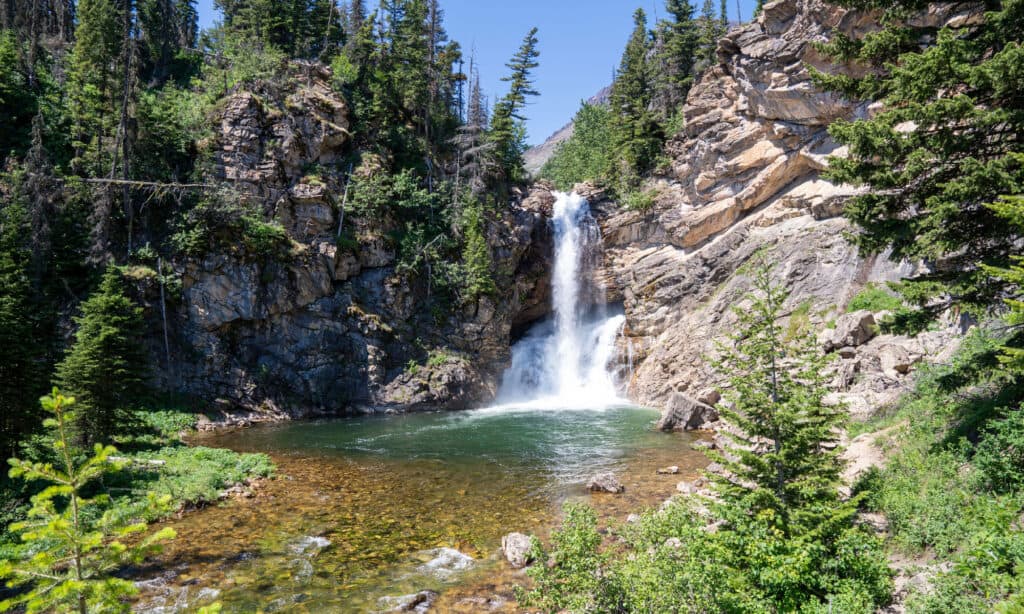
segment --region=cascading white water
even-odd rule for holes
[[[552,277],[552,297],[553,319],[537,325],[512,348],[512,366],[505,372],[498,397],[499,403],[508,404],[530,403],[552,407],[571,407],[590,408],[621,404],[609,364],[614,357],[615,343],[625,320],[623,315],[608,316],[602,306],[592,310],[594,291],[603,293],[603,288],[588,288],[597,247],[600,243],[600,230],[590,214],[588,201],[576,194],[558,193],[553,213],[555,241],[555,259]]]

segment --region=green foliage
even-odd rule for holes
[[[649,60],[652,42],[647,26],[646,15],[642,9],[638,9],[634,14],[634,30],[626,46],[610,95],[610,105],[613,115],[613,147],[616,154],[616,165],[613,170],[617,188],[624,193],[638,182],[640,175],[651,169],[660,151],[663,138],[662,130],[651,107],[655,91],[653,68]]]
[[[891,248],[894,258],[923,259],[943,264],[900,285],[907,302],[931,318],[953,303],[980,311],[998,305],[1006,285],[979,264],[1006,268],[1022,234],[1020,228],[1006,223],[988,205],[1002,195],[1024,192],[1024,161],[1016,139],[992,138],[996,135],[1020,134],[1024,128],[1024,102],[1018,94],[1022,86],[1024,22],[1021,0],[989,4],[981,22],[949,26],[938,30],[910,19],[922,5],[907,6],[898,2],[876,3],[883,28],[855,39],[838,36],[821,48],[839,61],[856,61],[875,68],[860,79],[816,73],[818,83],[856,98],[884,101],[884,110],[870,118],[833,122],[828,130],[838,142],[849,147],[850,156],[830,160],[829,179],[871,188],[847,203],[846,216],[858,225],[857,244],[871,253]],[[864,3],[853,1],[840,3],[856,8]]]
[[[149,452],[141,452],[133,456],[136,464],[131,474],[130,489],[137,491],[142,490],[165,496],[177,508],[199,505],[218,500],[220,493],[226,488],[249,479],[267,477],[274,473],[274,464],[265,454],[241,454],[225,449],[176,445]],[[137,502],[128,500],[120,503],[129,507]],[[148,520],[158,519],[160,515],[146,515]],[[155,461],[162,464],[145,463],[144,461]]]
[[[35,429],[39,421],[37,405],[33,400],[35,390],[32,383],[40,376],[37,361],[38,350],[33,347],[34,325],[31,315],[31,290],[28,268],[31,255],[27,245],[28,224],[27,213],[20,198],[13,198],[0,209],[0,455],[13,455],[20,436]]]
[[[112,507],[110,496],[103,494],[87,497],[86,492],[105,476],[115,474],[123,468],[110,459],[117,452],[113,447],[96,444],[91,456],[81,458],[71,446],[69,424],[76,421],[70,409],[75,399],[61,396],[55,388],[53,394],[42,399],[43,408],[54,416],[45,422],[53,432],[54,452],[59,459],[55,464],[11,459],[11,477],[28,481],[43,480],[49,486],[33,497],[27,520],[13,524],[11,530],[20,535],[23,544],[12,558],[0,561],[0,579],[6,579],[9,588],[24,587],[24,591],[0,603],[0,612],[24,606],[26,612],[73,611],[83,614],[92,611],[128,612],[131,605],[124,599],[137,591],[133,583],[113,575],[124,565],[140,563],[159,550],[160,542],[174,537],[174,530],[166,528],[140,539],[147,526]],[[146,508],[155,511],[167,509],[168,498],[148,495]]]
[[[1011,604],[1021,590],[1020,569],[1024,568],[1024,545],[1018,523],[1019,511],[1024,506],[1018,450],[1022,432],[1019,405],[1022,394],[1019,381],[996,361],[1006,335],[995,335],[984,329],[975,329],[966,337],[950,364],[927,366],[919,375],[912,393],[905,396],[896,411],[877,426],[896,425],[885,445],[891,449],[885,468],[867,476],[857,488],[871,491],[866,500],[868,507],[884,513],[889,521],[892,546],[910,554],[929,552],[953,564],[949,571],[936,574],[931,592],[912,595],[908,603],[908,612],[923,613],[992,611],[1002,602]]]
[[[999,492],[1012,492],[1024,489],[1024,411],[1011,411],[1003,418],[995,421],[984,431],[976,450],[973,462],[983,477],[984,482],[991,488]]]
[[[194,207],[186,212],[178,224],[178,231],[170,238],[176,250],[188,256],[197,258],[213,251],[224,251],[234,253],[242,257],[264,260],[268,259],[286,261],[291,259],[292,242],[284,228],[278,222],[265,220],[259,208],[241,199],[238,194],[228,189],[209,193]]]
[[[603,538],[597,530],[597,520],[594,511],[589,507],[577,504],[566,504],[563,511],[565,516],[562,526],[552,533],[552,549],[549,553],[535,537],[529,556],[540,563],[530,567],[527,573],[536,585],[531,591],[517,590],[517,597],[523,606],[540,608],[546,612],[556,612],[566,610],[574,612],[589,612],[602,611],[606,588],[600,571],[605,559],[598,552]]]
[[[536,61],[540,54],[538,50],[537,28],[532,28],[524,38],[519,49],[507,65],[512,74],[501,79],[510,84],[508,93],[495,105],[491,123],[490,138],[500,165],[504,172],[506,178],[515,181],[522,179],[522,156],[526,149],[525,142],[526,135],[524,124],[525,118],[522,113],[529,98],[540,95],[534,88],[532,71],[540,64]]]
[[[609,146],[612,136],[612,118],[610,110],[605,106],[584,103],[574,118],[574,132],[568,140],[558,146],[557,150],[540,171],[540,177],[551,180],[560,190],[570,190],[575,184],[587,181],[602,182],[607,180],[612,168],[612,153]]]
[[[824,360],[806,334],[787,338],[779,321],[786,296],[771,280],[768,269],[760,259],[751,274],[755,292],[745,299],[743,309],[736,308],[741,327],[729,345],[720,345],[717,365],[729,379],[730,404],[720,406],[723,418],[735,428],[722,431],[732,442],[727,454],[717,453],[713,457],[725,469],[706,475],[718,497],[677,502],[662,510],[646,513],[636,525],[622,530],[622,551],[602,549],[593,512],[569,508],[563,528],[554,535],[553,561],[544,565],[550,554],[537,544],[533,554],[540,563],[529,570],[537,588],[519,594],[522,604],[554,612],[564,609],[575,612],[873,612],[890,599],[893,581],[880,540],[854,524],[853,518],[865,492],[845,501],[839,495],[840,448],[837,440],[843,417],[841,411],[825,406]]]
[[[76,8],[77,26],[75,30],[75,44],[69,60],[67,93],[69,97],[68,104],[73,123],[73,145],[75,152],[74,168],[79,172],[100,175],[110,171],[108,164],[116,145],[115,133],[117,126],[123,85],[118,79],[123,60],[122,47],[122,4],[101,0],[80,0]]]
[[[656,198],[659,193],[655,190],[632,190],[624,195],[621,199],[622,206],[629,210],[644,212],[648,211],[655,203]]]
[[[0,116],[5,119],[0,123],[0,162],[12,151],[21,152],[28,148],[30,136],[29,126],[36,111],[37,103],[29,88],[24,74],[20,69],[18,42],[13,31],[0,31]]]
[[[466,276],[463,286],[464,291],[463,296],[465,300],[472,302],[483,295],[493,294],[497,292],[492,271],[493,266],[491,256],[490,247],[487,242],[482,208],[477,202],[473,201],[464,206],[462,217],[462,228],[464,236],[464,244],[462,258]]]
[[[75,394],[81,408],[74,425],[79,442],[91,444],[106,440],[130,427],[132,423],[132,416],[129,410],[143,392],[147,369],[147,355],[139,340],[143,338],[142,310],[126,294],[120,272],[114,267],[109,267],[103,277],[100,286],[81,306],[81,315],[76,319],[77,329],[74,343],[56,369],[55,381],[61,388]]]
[[[849,301],[846,309],[848,313],[862,310],[866,310],[877,313],[883,311],[897,312],[903,309],[904,305],[900,297],[885,288],[873,283],[869,283]]]

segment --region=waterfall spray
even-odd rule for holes
[[[552,217],[555,237],[555,259],[552,276],[552,319],[537,325],[512,348],[512,365],[505,374],[498,397],[498,402],[508,404],[528,402],[557,407],[600,407],[622,403],[609,364],[614,357],[616,340],[626,319],[621,315],[608,316],[603,308],[603,296],[595,298],[595,294],[603,294],[603,288],[589,287],[597,249],[600,245],[600,230],[590,214],[588,202],[579,195],[558,193]]]

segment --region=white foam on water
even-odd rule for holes
[[[617,339],[625,323],[624,315],[607,315],[601,306],[591,310],[589,291],[603,293],[603,288],[589,288],[595,252],[601,241],[598,225],[591,215],[587,201],[577,194],[558,193],[553,212],[555,247],[552,281],[552,319],[534,326],[512,349],[512,364],[504,375],[496,406],[478,411],[491,413],[512,411],[594,409],[617,407],[630,404],[621,397],[610,365],[615,357]]]

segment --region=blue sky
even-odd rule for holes
[[[537,144],[565,124],[575,114],[581,100],[588,98],[609,83],[632,27],[632,13],[639,6],[645,9],[652,24],[655,15],[664,15],[664,0],[442,0],[446,28],[451,38],[460,42],[467,56],[474,48],[485,88],[491,100],[503,94],[506,86],[499,80],[507,71],[504,64],[517,50],[525,34],[534,26],[539,28],[540,65],[536,72],[536,88],[541,94],[527,108],[529,141]],[[221,17],[213,8],[213,0],[199,0],[200,25],[205,28]],[[750,19],[755,0],[740,0],[743,18]],[[736,20],[736,0],[729,0],[730,20]],[[367,0],[367,6],[374,6],[374,0]],[[704,3],[692,0],[699,8]]]

